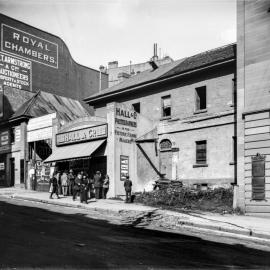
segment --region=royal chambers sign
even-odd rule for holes
[[[58,46],[57,44],[36,36],[5,24],[1,24],[1,51],[4,52],[22,57],[54,68],[58,68]]]

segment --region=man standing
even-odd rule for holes
[[[131,194],[132,186],[132,182],[129,178],[129,174],[128,176],[127,174],[126,179],[124,182],[124,186],[126,193],[126,203],[131,202]]]
[[[51,189],[50,199],[54,198],[51,196],[54,194],[56,194],[58,199],[59,199],[58,190],[58,185],[57,181],[58,183],[56,176],[56,172],[50,180],[50,185],[52,185],[52,191]]]
[[[95,175],[94,176],[94,182],[95,194],[95,198],[98,199],[102,198],[102,187],[103,183],[100,171],[97,171]]]
[[[75,181],[73,193],[73,200],[74,202],[76,198],[78,193],[80,193],[82,181],[82,175],[79,173],[76,178]]]
[[[73,173],[73,171],[71,168],[68,175],[69,194],[69,195],[73,195],[73,191],[74,193],[73,188],[74,190],[75,177]]]

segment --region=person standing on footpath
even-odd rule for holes
[[[109,189],[109,176],[106,174],[103,184],[103,190],[102,188],[103,194],[103,199],[106,199],[107,193]]]
[[[132,182],[129,178],[129,174],[128,176],[127,174],[126,179],[124,182],[124,186],[126,193],[126,203],[130,203],[131,201],[131,194],[132,186]]]
[[[82,175],[79,173],[75,179],[74,189],[73,196],[73,200],[74,202],[76,198],[78,193],[80,193],[81,186],[82,180]]]
[[[95,198],[98,199],[102,198],[102,187],[103,183],[100,171],[97,171],[95,175],[94,176],[94,180],[95,194]]]
[[[68,182],[67,171],[64,171],[62,175],[61,176],[61,180],[63,195],[66,196],[67,196],[68,188]]]
[[[88,190],[88,180],[86,176],[87,175],[83,175],[83,176],[80,188],[80,201],[81,203],[85,202],[87,205],[88,194],[87,196]]]
[[[61,175],[62,175],[61,171],[59,171],[56,176],[58,185],[58,194],[62,194],[62,190]]]
[[[57,175],[55,172],[50,180],[50,185],[52,186],[52,190],[50,195],[50,199],[53,199],[53,194],[56,194],[58,199],[59,199],[58,190],[58,182],[56,176]]]
[[[69,192],[68,190],[69,195],[73,195],[73,190],[75,182],[75,177],[72,169],[70,169],[68,176],[68,182]]]

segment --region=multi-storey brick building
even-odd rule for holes
[[[47,107],[48,111],[42,107],[36,109],[37,114],[28,115],[22,114],[18,117],[14,118],[23,107],[29,102],[36,100],[33,98],[39,91],[50,93],[55,101],[60,107],[63,100],[70,100],[64,106],[71,106],[76,103],[78,105],[77,109],[83,106],[91,113],[91,108],[83,103],[81,101],[88,96],[103,88],[108,87],[108,75],[99,71],[80,65],[73,60],[65,43],[58,37],[21,22],[0,14],[0,122],[0,185],[10,185],[24,183],[27,172],[26,155],[27,150],[26,127],[28,121],[31,117],[44,115],[53,112]],[[76,117],[81,114],[75,112]],[[71,109],[76,111],[76,106]],[[76,100],[80,102],[81,106]]]
[[[120,103],[152,121],[154,129],[141,136],[137,136],[136,140],[126,140],[126,145],[136,144],[137,160],[132,166],[136,166],[135,190],[141,190],[158,178],[164,176],[170,179],[180,180],[189,185],[197,184],[206,186],[221,185],[229,185],[235,182],[235,103],[234,92],[236,65],[236,44],[226,46],[204,52],[172,63],[159,66],[152,62],[152,69],[141,73],[119,84],[104,90],[85,99],[88,104],[94,107],[96,116],[105,117],[110,104]],[[118,135],[128,136],[128,134],[114,131]]]

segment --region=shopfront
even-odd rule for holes
[[[94,174],[98,169],[104,176],[107,172],[106,141],[108,134],[108,130],[106,122],[105,124],[94,125],[84,128],[62,132],[61,131],[55,135],[55,147],[51,156],[44,161],[47,165],[49,162],[54,171],[69,171],[71,168],[74,172],[76,174],[82,171],[90,177],[93,177]]]

